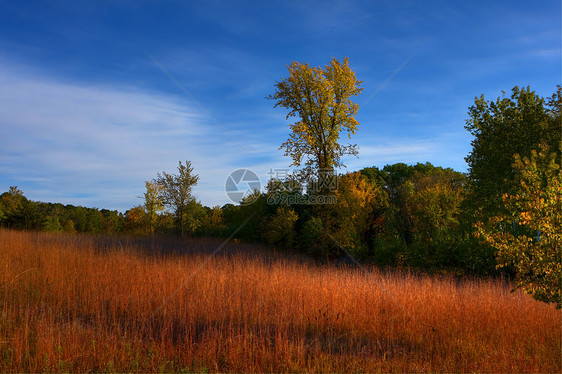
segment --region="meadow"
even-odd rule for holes
[[[229,243],[212,255],[222,242],[209,240],[147,240],[0,230],[0,371],[5,372],[499,372],[561,372],[561,312],[518,291],[513,292],[510,281],[494,278],[462,278],[421,274],[402,269],[380,269],[368,266],[368,272],[353,267],[318,265],[301,257],[275,253],[253,246]]]

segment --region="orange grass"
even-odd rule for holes
[[[381,272],[373,268],[371,277],[357,269],[318,266],[285,256],[263,260],[255,251],[243,252],[244,246],[228,245],[222,252],[237,251],[236,255],[211,257],[206,253],[151,255],[124,240],[100,251],[100,239],[94,237],[28,233],[0,230],[0,367],[3,372],[80,372],[97,371],[140,372],[218,372],[561,372],[561,314],[553,306],[540,303],[519,292],[510,293],[511,285],[497,280],[468,280],[457,282],[452,278],[421,276],[406,272]]]

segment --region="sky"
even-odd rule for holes
[[[289,136],[287,113],[265,97],[275,92],[275,82],[289,75],[287,67],[293,60],[323,67],[333,58],[347,58],[365,90],[353,100],[358,104],[359,133],[341,141],[359,145],[359,157],[344,157],[345,172],[389,164],[427,162],[466,173],[465,158],[471,149],[471,135],[464,129],[468,109],[478,95],[493,100],[517,86],[529,86],[541,96],[551,96],[561,82],[561,1],[375,1],[368,1],[38,1],[0,1],[0,194],[17,185],[29,199],[124,211],[143,202],[144,182],[155,178],[158,172],[176,173],[179,161],[190,161],[200,179],[193,193],[207,207],[231,202],[224,185],[233,170],[248,168],[257,174],[264,185],[270,176],[294,169],[279,147]]]

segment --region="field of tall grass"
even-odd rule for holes
[[[552,306],[541,303],[520,292],[511,292],[511,283],[495,279],[465,280],[370,268],[370,275],[359,269],[317,265],[295,257],[270,254],[249,246],[228,244],[213,257],[211,253],[221,242],[189,241],[150,245],[133,239],[116,239],[0,230],[0,370],[4,372],[416,372],[561,372],[561,313]]]

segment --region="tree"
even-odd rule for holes
[[[410,220],[415,238],[428,245],[438,240],[441,233],[454,231],[458,228],[464,191],[465,175],[448,168],[437,167],[429,172],[415,172],[406,183],[410,183],[412,193],[407,196],[406,207]]]
[[[73,221],[69,219],[67,219],[64,223],[62,227],[62,230],[65,232],[69,233],[73,233],[77,230],[75,230],[75,226]]]
[[[286,206],[279,206],[276,212],[269,217],[265,223],[265,226],[263,230],[263,237],[267,243],[283,248],[292,248],[294,244],[296,234],[295,231],[295,225],[298,219],[298,215],[293,209]]]
[[[372,184],[358,172],[345,174],[339,178],[338,188],[335,194],[337,202],[327,207],[328,214],[322,216],[325,228],[339,244],[355,257],[366,257],[376,235],[382,230],[384,220],[383,213],[387,209],[388,195],[383,189]]]
[[[558,154],[549,152],[547,144],[542,144],[539,152],[532,150],[530,158],[515,155],[514,168],[516,172],[517,187],[513,193],[503,195],[506,212],[490,218],[487,224],[478,222],[478,233],[486,242],[497,250],[498,268],[512,266],[516,272],[516,285],[540,301],[556,303],[557,309],[562,307],[561,291],[562,277],[562,177],[560,165],[557,161],[562,153],[562,144],[559,148]]]
[[[146,212],[142,206],[138,205],[126,211],[125,216],[124,227],[127,232],[135,234],[141,234],[145,232]]]
[[[44,231],[51,232],[55,232],[62,231],[63,227],[60,223],[58,217],[54,216],[47,216],[43,218],[41,229]]]
[[[43,218],[40,211],[38,206],[36,202],[31,201],[24,197],[22,198],[21,203],[18,209],[14,212],[9,215],[3,220],[7,227],[18,229],[33,230],[39,230],[42,228]]]
[[[184,227],[186,232],[193,233],[200,228],[204,220],[206,213],[205,209],[202,204],[193,198],[188,202],[182,218],[184,223]]]
[[[145,184],[146,191],[143,196],[144,196],[144,208],[146,212],[147,224],[147,232],[153,235],[156,227],[159,213],[164,209],[164,204],[161,198],[162,190],[162,185],[154,182],[146,181]]]
[[[0,197],[0,223],[10,228],[32,230],[40,230],[42,227],[42,220],[44,219],[39,208],[39,203],[28,200],[17,186],[10,186],[9,191],[4,193]]]
[[[521,89],[517,87],[513,88],[511,97],[503,97],[493,101],[486,101],[483,95],[475,100],[475,104],[469,108],[469,117],[465,127],[474,137],[472,142],[473,150],[466,158],[469,167],[470,201],[475,214],[480,219],[495,215],[503,210],[502,195],[512,193],[517,186],[514,182],[515,171],[512,166],[513,156],[516,152],[523,157],[530,157],[531,149],[537,149],[540,142],[545,142],[552,148],[557,147],[562,137],[562,124],[560,118],[560,102],[561,90],[559,85],[557,93],[547,102],[528,87]]]
[[[192,187],[198,183],[199,176],[193,173],[193,168],[190,161],[186,161],[184,166],[180,160],[178,168],[178,174],[169,174],[165,172],[158,173],[155,183],[159,185],[161,189],[161,199],[165,205],[169,206],[173,210],[179,229],[181,236],[184,237],[186,233],[186,229],[188,225],[188,216],[186,215],[188,207],[193,200],[195,200],[192,194]]]
[[[14,214],[21,208],[23,204],[26,199],[22,191],[16,186],[10,186],[8,192],[3,193],[0,197],[0,222],[7,219],[10,216]]]
[[[118,232],[122,231],[123,227],[122,226],[123,216],[119,212],[115,210],[101,209],[99,212],[100,217],[102,222],[103,232],[107,233]]]
[[[285,156],[290,156],[293,161],[292,166],[300,167],[304,161],[303,178],[307,180],[325,170],[332,170],[343,165],[340,157],[347,154],[357,155],[357,145],[341,145],[339,141],[341,132],[347,132],[349,137],[357,131],[358,122],[355,118],[359,106],[351,101],[351,97],[360,94],[363,89],[359,87],[362,82],[357,80],[355,74],[349,66],[348,57],[341,62],[334,58],[324,67],[311,67],[305,63],[293,62],[288,67],[290,76],[275,83],[276,93],[267,97],[275,102],[275,107],[282,107],[290,110],[286,118],[299,117],[298,121],[289,125],[291,132],[289,139],[281,145],[280,149],[285,149]]]
[[[547,121],[545,141],[552,149],[556,149],[556,148],[561,140],[562,134],[562,86],[558,84],[557,90],[551,97],[547,99],[547,105],[546,105],[548,117]],[[558,163],[562,162],[559,158]]]
[[[219,206],[215,206],[211,208],[205,206],[205,213],[202,219],[201,225],[199,231],[205,236],[219,236],[225,231],[226,227],[222,208]]]
[[[458,266],[462,255],[458,252],[462,239],[462,233],[460,229],[461,206],[465,195],[465,185],[466,175],[448,168],[435,167],[431,170],[421,171],[415,171],[411,177],[405,182],[403,190],[408,192],[403,195],[404,201],[402,206],[408,222],[412,242],[408,249],[409,262],[431,267],[440,266]]]
[[[411,177],[416,173],[419,175],[424,175],[432,173],[437,168],[428,162],[424,164],[408,165],[404,163],[398,163],[386,166],[381,170],[376,167],[363,168],[360,172],[372,184],[377,187],[382,186],[387,193],[389,201],[387,214],[387,226],[390,232],[395,235],[409,245],[414,241],[411,218],[407,208],[407,202],[410,195],[414,192],[412,183],[409,182]]]

